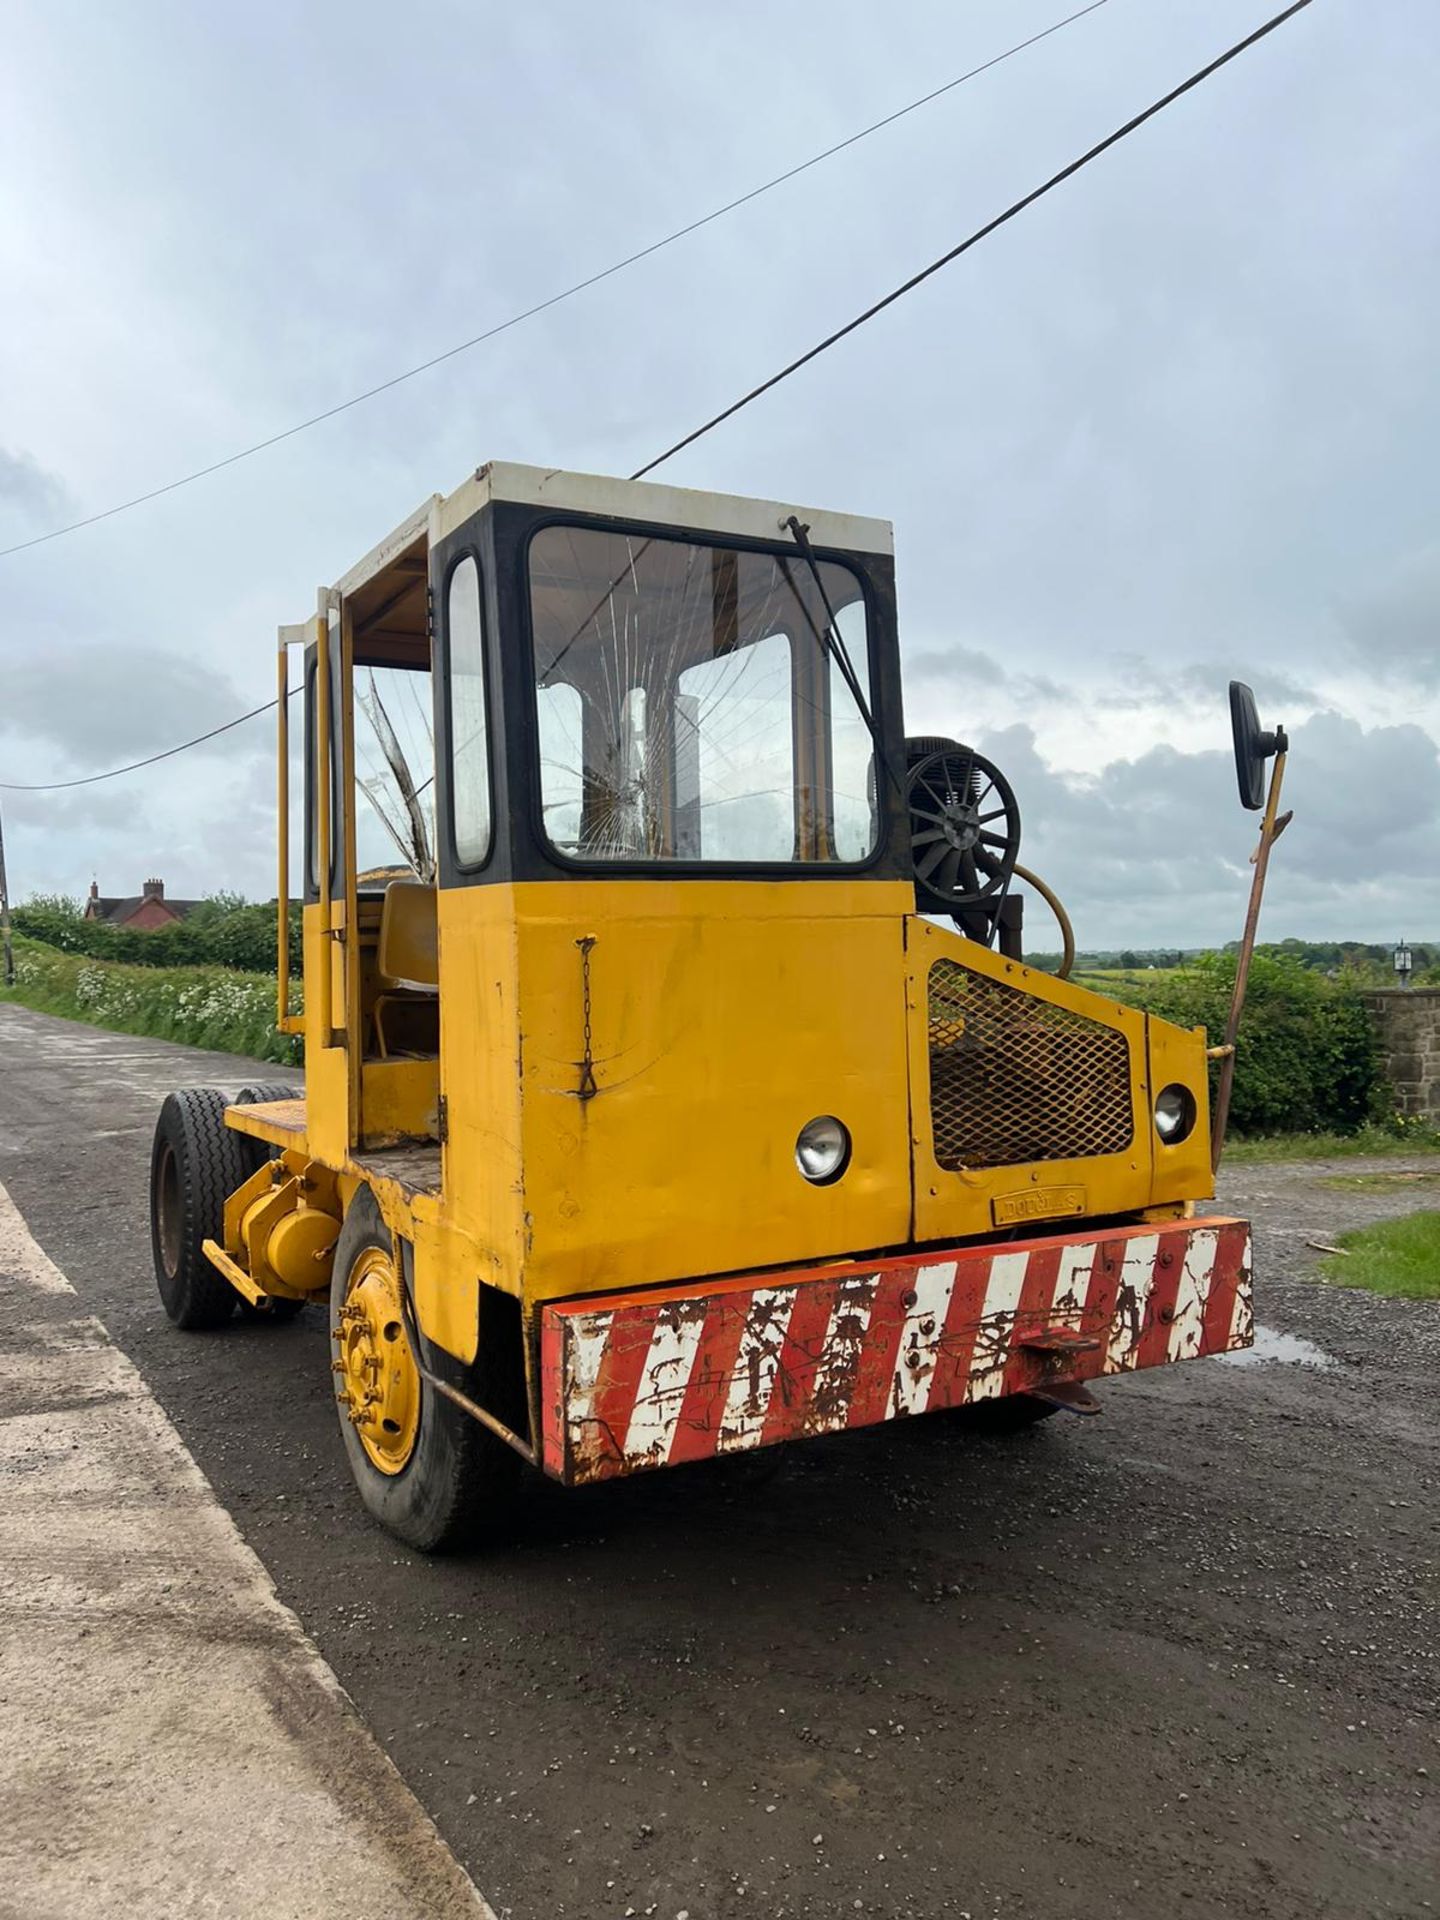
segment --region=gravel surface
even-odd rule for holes
[[[1105,1384],[1103,1420],[1056,1419],[1018,1439],[977,1440],[943,1417],[789,1450],[768,1475],[735,1460],[571,1494],[538,1482],[524,1534],[490,1558],[427,1563],[371,1528],[350,1490],[338,1440],[321,1315],[188,1337],[163,1321],[150,1275],[144,1175],[158,1097],[173,1084],[239,1084],[250,1064],[88,1029],[0,1007],[0,1175],[46,1249],[141,1369],[273,1577],[496,1910],[514,1920],[882,1915],[1151,1920],[1171,1913],[1303,1920],[1440,1913],[1437,1420],[1440,1308],[1318,1286],[1308,1242],[1423,1203],[1440,1182],[1337,1190],[1327,1175],[1427,1169],[1426,1160],[1238,1167],[1222,1184],[1221,1205],[1255,1219],[1258,1319],[1293,1359],[1204,1361]]]

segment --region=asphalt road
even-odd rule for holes
[[[158,1098],[173,1084],[235,1085],[265,1069],[0,1007],[0,1174],[40,1242],[144,1374],[244,1533],[487,1898],[513,1920],[881,1915],[1064,1920],[1222,1915],[1301,1920],[1440,1913],[1438,1307],[1317,1287],[1306,1241],[1417,1203],[1423,1181],[1368,1192],[1327,1186],[1322,1168],[1248,1168],[1225,1182],[1221,1203],[1256,1219],[1258,1320],[1302,1342],[1299,1360],[1193,1363],[1108,1384],[1103,1420],[1056,1419],[1018,1440],[975,1440],[943,1418],[792,1450],[768,1480],[736,1460],[573,1494],[539,1483],[523,1536],[492,1557],[433,1563],[413,1556],[367,1524],[345,1476],[320,1316],[184,1336],[164,1322],[150,1275],[144,1176]]]

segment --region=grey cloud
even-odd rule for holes
[[[1057,773],[1044,763],[1029,727],[1017,726],[990,735],[980,744],[1016,787],[1026,839],[1021,856],[1073,904],[1082,944],[1198,944],[1235,937],[1244,909],[1258,820],[1239,808],[1229,752],[1183,753],[1164,745],[1084,779]],[[1389,938],[1388,928],[1440,928],[1440,876],[1433,850],[1440,841],[1440,751],[1427,733],[1413,725],[1369,728],[1327,711],[1293,729],[1284,795],[1296,818],[1275,851],[1265,924],[1271,935],[1344,933]]]
[[[229,678],[201,662],[143,645],[76,645],[53,641],[41,650],[32,648],[6,666],[5,702],[0,709],[0,732],[32,742],[43,741],[58,749],[64,763],[56,778],[78,769],[99,771],[174,746],[187,737],[226,722],[258,702],[242,700]],[[254,747],[243,728],[214,742],[211,751],[234,754]],[[44,768],[31,772],[35,780],[47,778]]]
[[[902,664],[906,678],[918,682],[942,683],[952,687],[978,686],[994,691],[1003,689],[1016,700],[1039,699],[1056,701],[1065,698],[1064,690],[1054,681],[1042,675],[1010,673],[988,653],[958,644],[952,647],[925,647],[912,651],[902,649]]]
[[[1390,678],[1414,680],[1428,688],[1440,688],[1440,546],[1438,542],[1406,555],[1371,593],[1351,599],[1340,607],[1340,622],[1360,663]]]
[[[23,522],[41,530],[64,513],[67,506],[66,491],[58,476],[49,472],[29,455],[0,447],[0,507],[14,509]]]

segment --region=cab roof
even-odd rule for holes
[[[818,548],[887,555],[893,552],[893,532],[889,521],[782,502],[495,461],[479,468],[447,496],[434,495],[334,584],[340,594],[353,595],[404,556],[414,558],[494,500],[751,540],[775,541],[788,538],[785,523],[793,513],[808,525],[812,543]]]

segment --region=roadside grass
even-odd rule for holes
[[[1423,1211],[1341,1234],[1336,1244],[1344,1251],[1321,1262],[1321,1270],[1328,1283],[1349,1288],[1362,1288],[1387,1297],[1417,1300],[1440,1300],[1440,1211]]]
[[[1249,1164],[1347,1158],[1363,1156],[1407,1156],[1419,1154],[1440,1154],[1440,1127],[1425,1122],[1398,1119],[1390,1125],[1366,1124],[1352,1134],[1302,1133],[1229,1138],[1223,1156],[1225,1164]]]
[[[11,1001],[45,1012],[107,1028],[285,1064],[296,1064],[301,1057],[298,1040],[275,1031],[275,978],[211,966],[162,970],[93,960],[17,935],[14,941],[16,985],[0,989],[0,1003]]]

